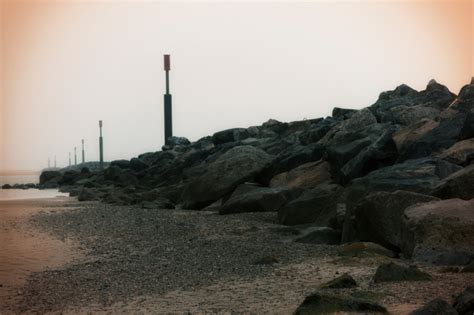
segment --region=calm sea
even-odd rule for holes
[[[53,198],[59,196],[68,196],[68,194],[59,193],[57,190],[53,189],[44,190],[30,189],[26,190],[12,189],[5,190],[1,188],[2,185],[7,184],[17,184],[38,183],[40,173],[30,172],[32,173],[14,174],[0,174],[0,196],[0,200],[23,200],[32,199]]]

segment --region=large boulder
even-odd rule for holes
[[[405,266],[391,262],[380,265],[377,269],[373,277],[375,283],[383,282],[404,281],[425,281],[433,279],[429,274],[424,272],[420,270],[415,266]]]
[[[423,118],[434,119],[440,112],[440,110],[436,108],[427,106],[423,105],[410,106],[402,105],[391,108],[386,112],[383,115],[381,119],[382,122],[389,122],[402,125],[410,125],[417,122]]]
[[[339,119],[344,120],[349,118],[359,110],[353,109],[347,109],[343,108],[335,107],[332,112],[332,117]]]
[[[40,176],[39,181],[40,186],[48,186],[48,188],[55,188],[57,187],[60,180],[62,178],[62,174],[58,171],[43,171]]]
[[[462,166],[466,166],[474,162],[474,138],[458,142],[449,148],[440,153],[437,157],[444,159],[448,161]]]
[[[301,236],[295,239],[295,242],[300,243],[315,244],[336,245],[340,244],[341,232],[332,228],[326,227],[313,226],[305,229],[301,232]]]
[[[115,160],[110,163],[110,167],[117,167],[121,169],[128,169],[130,166],[130,161],[128,160],[123,159],[119,160]]]
[[[200,176],[191,180],[186,186],[182,194],[182,207],[190,209],[201,209],[232,192],[238,185],[247,181],[251,181],[264,169],[272,163],[273,157],[262,150],[251,146],[237,146],[218,157],[215,161],[205,166],[206,172]]]
[[[311,189],[322,183],[331,181],[332,177],[330,171],[330,163],[320,160],[319,161],[307,163],[301,165],[287,172],[280,173],[271,179],[270,183],[270,187],[285,187],[291,189]]]
[[[439,200],[438,198],[433,197],[417,193],[405,191],[397,191],[393,192],[375,192],[362,199],[354,208],[355,218],[358,238],[363,241],[370,241],[378,243],[393,250],[400,251],[404,223],[403,218],[405,209],[410,206],[418,203],[422,203]]]
[[[341,170],[341,182],[346,183],[355,178],[363,176],[376,169],[390,165],[394,163],[398,157],[398,153],[394,142],[392,138],[393,133],[398,130],[398,126],[389,126],[385,132],[384,132],[369,145],[364,148],[344,165]]]
[[[371,192],[378,191],[390,191],[403,190],[427,194],[431,193],[434,188],[439,184],[442,179],[461,169],[461,167],[437,158],[422,158],[420,159],[409,160],[402,163],[393,165],[376,170],[363,177],[353,180],[352,185],[352,189],[356,191],[355,194],[360,196],[366,195]]]
[[[404,161],[408,159],[413,159],[427,156],[441,152],[441,151],[450,147],[456,143],[460,137],[466,118],[466,114],[462,112],[458,112],[446,117],[440,117],[436,122],[436,126],[429,130],[425,130],[426,132],[414,141],[406,145],[401,149],[400,154],[399,161]]]
[[[404,223],[404,230],[402,240],[402,250],[404,254],[415,259],[437,264],[448,264],[464,265],[470,263],[474,258],[474,199],[467,201],[459,199],[450,199],[413,205],[405,210]]]
[[[334,219],[336,221],[338,200],[344,190],[341,186],[334,184],[321,184],[315,188],[304,192],[304,193],[278,210],[278,220],[281,224],[290,225],[294,225],[310,223],[314,223],[321,226],[334,226]]]
[[[215,145],[219,145],[224,143],[237,141],[245,139],[249,137],[248,131],[246,129],[242,128],[232,128],[234,129],[229,129],[217,132],[212,136],[212,141]]]
[[[474,165],[471,165],[458,171],[445,178],[434,188],[433,195],[445,199],[458,198],[468,200],[474,198]]]
[[[373,301],[364,299],[356,298],[349,296],[338,296],[330,294],[325,294],[317,292],[306,297],[302,304],[297,309],[294,313],[294,315],[311,315],[315,314],[348,313],[350,312],[355,313],[387,313],[387,310],[382,306]]]
[[[275,188],[261,187],[253,185],[245,184],[238,186],[231,196],[222,206],[219,211],[220,214],[227,214],[247,212],[267,212],[276,211],[289,201],[291,199],[291,195],[287,189],[283,188]]]
[[[439,298],[438,298],[431,301],[422,307],[417,309],[411,313],[409,314],[412,315],[458,315],[458,313],[450,304],[443,300]]]
[[[470,286],[465,289],[462,293],[457,296],[455,300],[453,305],[459,315],[470,315],[474,313],[474,286]]]
[[[451,93],[447,87],[438,83],[434,80],[431,80],[428,84],[425,90],[419,92],[404,84],[398,86],[395,90],[391,91],[382,92],[379,97],[376,103],[370,107],[370,109],[379,121],[390,121],[393,116],[392,110],[400,106],[412,107],[421,105],[425,107],[429,107],[441,110],[449,106],[455,98],[455,95]]]
[[[326,135],[328,131],[332,129],[338,122],[337,120],[330,118],[326,118],[326,119],[319,121],[316,124],[312,124],[310,128],[301,132],[298,136],[299,142],[304,145],[317,142]]]

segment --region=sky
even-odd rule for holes
[[[160,150],[163,143],[163,97],[165,81],[163,54],[171,54],[171,93],[173,97],[174,134],[195,140],[223,129],[258,125],[271,118],[286,121],[329,116],[333,107],[362,108],[373,104],[381,92],[405,83],[421,91],[432,78],[446,85],[455,93],[474,76],[474,8],[471,0],[391,1],[236,2],[188,2],[0,0],[0,170],[37,170],[47,166],[47,161],[57,156],[58,166],[67,166],[69,153],[85,139],[87,160],[98,160],[98,120],[104,120],[105,160],[127,159],[145,152]]]

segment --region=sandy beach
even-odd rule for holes
[[[308,294],[317,291],[320,285],[344,273],[350,273],[359,284],[358,288],[330,290],[334,294],[352,294],[356,296],[369,296],[396,314],[404,314],[438,296],[450,301],[465,287],[474,281],[474,274],[442,272],[442,267],[417,266],[433,275],[433,281],[404,282],[373,284],[372,277],[378,264],[392,260],[400,260],[377,255],[363,258],[340,256],[341,246],[314,245],[293,242],[301,230],[276,224],[276,213],[248,213],[224,216],[208,211],[142,209],[138,207],[101,204],[92,202],[80,203],[72,199],[50,199],[16,202],[16,206],[28,204],[40,207],[43,211],[27,214],[23,225],[10,227],[47,236],[61,244],[44,255],[53,260],[55,253],[62,257],[56,264],[44,263],[31,273],[21,287],[11,294],[3,305],[2,313],[8,314],[23,313],[155,313],[275,314],[291,314]]]

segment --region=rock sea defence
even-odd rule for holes
[[[82,201],[98,201],[156,209],[170,208],[215,211],[224,216],[244,212],[274,212],[279,223],[285,225],[307,225],[318,227],[303,241],[320,243],[326,238],[330,244],[339,243],[369,242],[381,245],[400,256],[436,264],[466,265],[474,261],[474,83],[467,85],[456,95],[432,79],[423,91],[416,91],[405,84],[381,94],[375,104],[360,110],[335,108],[331,117],[311,119],[286,123],[271,119],[259,126],[224,130],[192,142],[184,138],[174,137],[161,151],[145,153],[130,160],[112,161],[105,170],[90,169],[42,172],[40,179],[40,188],[57,187]],[[315,296],[307,304],[325,300],[320,296]]]

